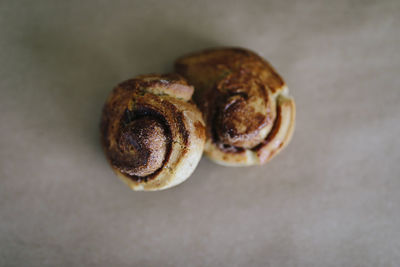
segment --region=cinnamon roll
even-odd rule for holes
[[[144,190],[149,191],[165,189],[176,185],[187,179],[196,167],[201,157],[205,141],[205,128],[201,113],[191,100],[193,89],[182,77],[176,74],[166,75],[145,75],[123,82],[113,89],[103,108],[101,123],[101,136],[103,148],[112,167],[119,177],[134,190]]]
[[[287,87],[282,79],[268,62],[253,52],[242,48],[218,48],[193,53],[182,57],[175,62],[175,71],[187,79],[189,83],[195,86],[194,98],[203,114],[206,124],[206,137],[205,152],[211,159],[220,164],[232,166],[242,166],[264,164],[272,158],[288,144],[293,134],[295,122],[295,103],[293,98],[289,96]]]

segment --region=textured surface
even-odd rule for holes
[[[153,74],[139,76],[121,83],[113,89],[102,110],[101,123],[101,134],[102,144],[106,155],[113,169],[122,180],[134,190],[152,191],[165,189],[179,184],[186,180],[193,172],[201,159],[204,148],[205,136],[205,127],[201,112],[190,99],[194,90],[193,86],[188,86],[186,80],[176,74],[158,75]]]
[[[3,1],[0,7],[0,266],[305,266],[398,266],[400,259],[400,151],[399,147],[400,125],[400,34],[400,1],[274,1],[186,1],[182,3],[163,1]],[[173,60],[181,54],[215,45],[232,45],[248,47],[268,59],[284,78],[297,102],[297,127],[291,144],[266,166],[246,168],[224,168],[203,159],[192,177],[178,187],[162,192],[150,193],[132,192],[117,179],[108,165],[101,149],[98,129],[102,105],[114,84],[140,73],[171,71]]]
[[[180,58],[175,63],[175,70],[184,77],[196,88],[194,98],[200,109],[206,122],[206,130],[207,138],[204,153],[213,161],[225,166],[240,166],[263,165],[279,153],[290,142],[295,126],[295,102],[288,94],[288,88],[282,79],[268,62],[255,53],[247,49],[239,48],[217,48],[191,53]]]

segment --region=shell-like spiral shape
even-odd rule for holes
[[[295,122],[295,102],[288,94],[288,89],[283,80],[267,62],[255,53],[241,48],[218,48],[193,53],[178,59],[175,64],[176,72],[185,77],[189,83],[195,86],[195,93],[194,98],[203,114],[206,124],[206,133],[207,139],[205,147],[205,152],[211,159],[220,164],[232,166],[241,166],[263,164],[269,160],[288,144],[293,134]]]
[[[166,75],[143,75],[119,84],[111,93],[103,109],[101,124],[102,143],[107,157],[113,169],[122,180],[134,190],[144,190],[149,191],[165,189],[176,185],[187,179],[196,167],[202,155],[205,139],[205,126],[200,112],[191,100],[193,89],[181,76],[174,74]]]

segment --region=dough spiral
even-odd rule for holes
[[[102,143],[107,157],[113,169],[122,180],[134,190],[144,190],[149,191],[165,189],[176,185],[187,179],[197,165],[202,155],[205,139],[205,129],[203,120],[200,112],[191,100],[193,89],[181,76],[174,74],[160,75],[154,74],[140,76],[124,82],[115,87],[104,105],[101,122],[101,131]]]
[[[203,114],[207,127],[206,132],[207,138],[204,152],[213,160],[223,165],[240,166],[263,164],[273,157],[286,146],[292,137],[295,121],[295,103],[288,93],[288,89],[283,80],[267,62],[252,51],[240,48],[218,48],[193,53],[178,59],[175,63],[175,71],[187,79],[189,83],[195,86],[195,94],[194,98]]]

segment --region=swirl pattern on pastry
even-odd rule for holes
[[[272,67],[262,58],[252,51],[240,48],[216,48],[193,53],[182,57],[175,62],[175,71],[187,79],[189,83],[195,86],[194,98],[203,114],[207,127],[206,132],[207,138],[205,148],[205,152],[212,160],[223,165],[236,166],[246,166],[266,163],[288,144],[293,134],[295,121],[295,103],[288,93],[288,89],[283,80]]]
[[[187,179],[197,165],[202,155],[205,139],[205,126],[200,112],[191,100],[193,89],[182,77],[176,74],[155,75],[143,75],[123,82],[113,89],[103,108],[101,127],[102,143],[107,157],[113,169],[121,179],[134,190],[142,190],[151,191],[165,189],[176,185]]]

